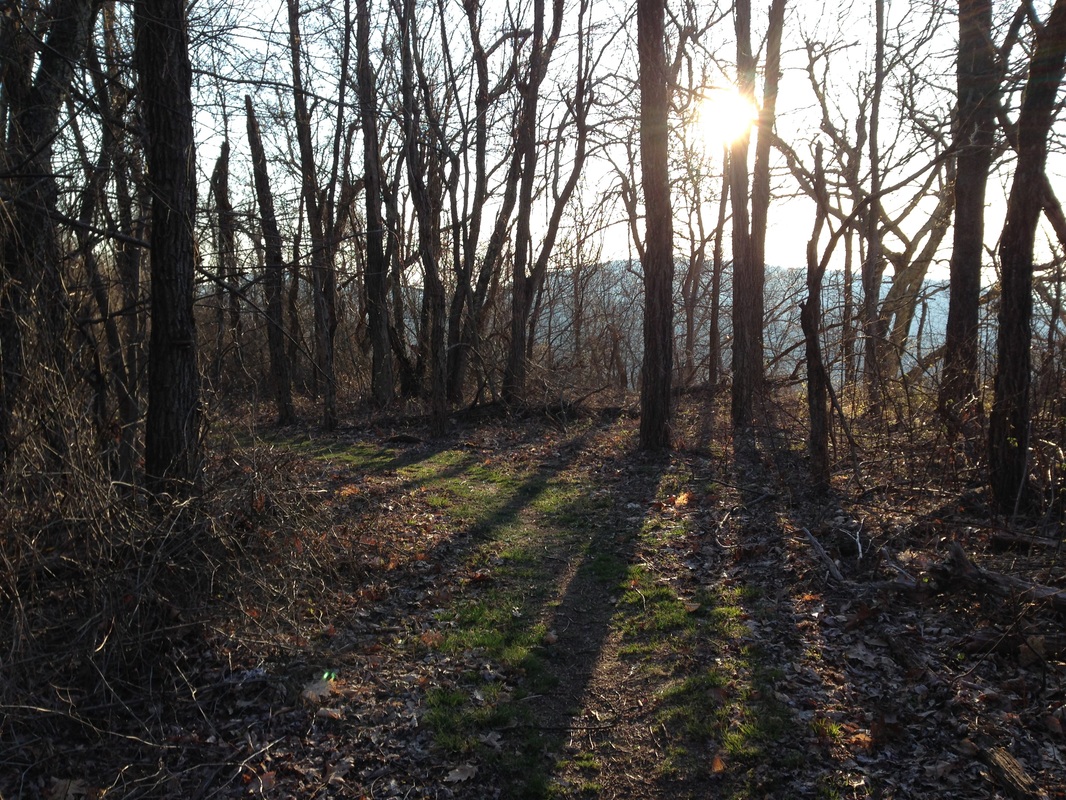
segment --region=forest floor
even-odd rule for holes
[[[0,708],[0,797],[345,798],[1066,798],[1066,635],[1062,623],[1066,574],[1059,527],[995,519],[984,503],[978,473],[934,437],[899,432],[866,440],[825,499],[809,492],[801,431],[763,429],[736,448],[720,415],[688,401],[679,410],[676,450],[658,459],[636,453],[636,421],[623,414],[464,420],[438,440],[396,419],[324,434],[296,428],[215,448],[215,461],[244,477],[246,489],[228,496],[225,546],[200,552],[200,580],[156,592],[167,633],[119,677],[98,675],[95,693],[44,672],[33,692]],[[87,663],[116,646],[103,633]]]

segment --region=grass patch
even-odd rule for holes
[[[559,683],[545,645],[546,630],[543,620],[561,590],[561,563],[588,558],[580,568],[612,587],[625,576],[625,563],[608,550],[600,552],[591,546],[602,526],[603,512],[609,508],[609,495],[586,483],[547,471],[534,458],[489,459],[465,449],[439,450],[405,462],[392,451],[365,444],[345,448],[319,447],[314,454],[351,465],[362,471],[395,477],[400,490],[420,498],[428,509],[445,517],[448,526],[463,534],[452,567],[455,571],[453,596],[437,616],[439,637],[429,642],[412,636],[410,646],[424,653],[431,646],[456,666],[447,674],[448,684],[427,692],[423,722],[432,732],[435,746],[457,758],[475,760],[483,774],[490,774],[507,798],[544,798],[549,794],[551,760],[545,756],[563,744],[536,727],[525,697],[549,693]],[[593,760],[579,759],[578,769],[595,774]],[[588,793],[594,794],[594,774],[590,774]]]

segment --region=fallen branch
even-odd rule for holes
[[[1036,603],[1046,603],[1059,612],[1066,613],[1066,591],[1030,582],[1020,578],[987,570],[976,565],[969,559],[959,542],[951,542],[949,562],[951,576],[961,580],[975,587],[990,591],[1001,596],[1016,597]]]
[[[830,557],[826,552],[820,543],[807,528],[801,528],[815,552],[826,565],[832,577],[838,582],[845,585],[847,582],[834,561]]]
[[[994,547],[1001,550],[1039,547],[1043,548],[1058,549],[1063,546],[1063,542],[1057,539],[1037,536],[1030,534],[1001,530],[992,534],[990,544]]]

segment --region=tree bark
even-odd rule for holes
[[[999,82],[992,43],[992,0],[959,0],[959,50],[957,64],[958,93],[955,130],[956,162],[953,246],[950,264],[949,307],[946,332],[944,370],[939,400],[940,412],[951,438],[962,433],[967,406],[979,403],[977,395],[979,309],[984,242],[984,212],[987,181],[992,162],[995,130],[995,99]]]
[[[820,340],[820,327],[822,316],[822,283],[826,266],[819,260],[817,249],[818,241],[827,216],[828,203],[822,159],[823,153],[820,142],[817,147],[813,189],[818,199],[814,230],[807,246],[807,299],[801,306],[801,327],[804,335],[807,372],[807,394],[810,426],[808,447],[812,487],[817,494],[823,494],[828,490],[830,481],[829,440],[828,376],[822,355]]]
[[[228,138],[223,143],[211,177],[210,189],[215,201],[217,242],[217,269],[215,277],[216,293],[216,346],[211,372],[211,384],[214,391],[219,391],[226,370],[227,354],[234,358],[238,371],[241,367],[241,325],[239,295],[237,284],[236,219],[229,192],[230,146]]]
[[[187,23],[184,0],[139,0],[134,5],[137,62],[147,142],[148,178],[152,192],[151,264],[151,324],[145,454],[146,481],[150,489],[180,496],[189,494],[200,476],[201,464],[199,447],[200,427],[199,390],[193,298],[195,247],[196,180]]]
[[[665,54],[664,30],[665,0],[638,0],[637,11],[640,94],[640,152],[645,211],[645,242],[642,262],[645,300],[643,329],[644,345],[641,380],[640,448],[649,451],[660,451],[670,447],[671,396],[673,365],[673,299],[672,294],[674,271],[672,214],[668,165],[670,95]]]
[[[1018,161],[1010,192],[1006,217],[1000,242],[1001,288],[994,397],[989,426],[989,458],[990,482],[996,506],[1003,513],[1013,513],[1029,501],[1028,462],[1029,450],[1033,252],[1036,230],[1044,199],[1042,178],[1046,164],[1049,134],[1054,118],[1056,95],[1063,76],[1066,53],[1066,0],[1056,0],[1048,19],[1038,31],[1018,121]]]
[[[268,348],[270,363],[271,387],[274,395],[278,425],[288,425],[297,422],[291,391],[290,365],[285,352],[285,334],[282,303],[284,265],[281,236],[277,222],[273,195],[270,184],[268,168],[259,125],[250,96],[245,95],[245,104],[249,142],[252,158],[254,185],[260,212],[260,221],[264,239],[265,252],[264,285],[265,289]]]

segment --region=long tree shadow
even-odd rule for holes
[[[372,546],[397,553],[408,538],[417,552],[370,560],[351,554],[323,570],[321,589],[300,589],[301,604],[320,609],[328,596],[347,598],[267,659],[230,670],[262,681],[263,689],[252,695],[242,683],[206,714],[203,736],[228,727],[222,716],[252,702],[272,708],[242,731],[249,741],[284,741],[267,753],[237,752],[206,778],[177,753],[169,769],[209,794],[264,775],[296,792],[308,789],[308,779],[290,766],[320,760],[323,739],[342,739],[346,774],[371,794],[385,782],[393,792],[435,795],[461,788],[463,797],[544,797],[557,755],[580,720],[574,719],[610,627],[612,599],[629,562],[630,544],[641,523],[617,501],[621,494],[653,494],[660,466],[650,463],[636,468],[612,456],[599,462],[587,453],[612,426],[600,423],[545,440],[545,430],[439,445],[316,441],[310,454],[340,468],[329,474],[324,505],[330,505],[337,527],[356,531],[356,549]],[[313,678],[311,663],[338,679],[313,702],[293,709],[291,697],[270,686]],[[303,728],[304,735],[277,739],[281,733]]]

